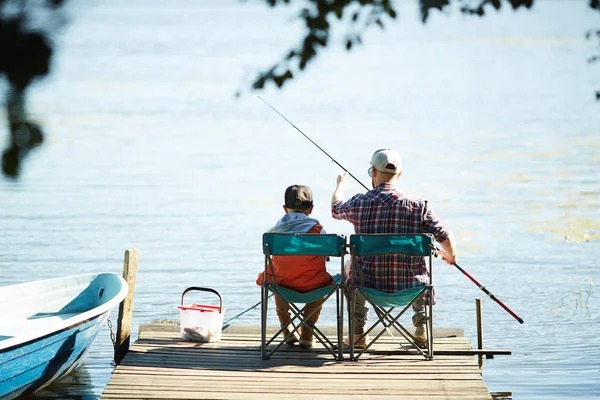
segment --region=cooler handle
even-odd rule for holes
[[[211,288],[197,287],[190,287],[186,289],[185,289],[183,293],[182,294],[181,301],[181,305],[185,304],[184,303],[184,295],[191,291],[203,291],[215,293],[218,297],[220,302],[219,311],[219,313],[222,313],[223,304],[223,300],[221,294],[216,290]]]

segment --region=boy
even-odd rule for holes
[[[336,283],[326,269],[326,260],[324,256],[293,256],[273,256],[273,266],[278,285],[300,292],[308,292],[318,288],[331,285]],[[315,234],[326,233],[317,219],[309,217],[313,209],[312,191],[308,186],[300,185],[292,185],[286,189],[284,199],[286,203],[282,206],[286,214],[267,232],[278,233],[304,233]],[[303,326],[300,329],[300,339],[296,334],[288,335],[293,328],[291,324],[292,320],[288,303],[275,293],[276,310],[281,326],[285,328],[282,333],[286,339],[287,344],[298,342],[301,347],[308,348],[312,347],[313,341],[313,334],[312,330]],[[322,308],[322,300],[307,304],[304,310],[304,315],[313,314],[306,320],[312,325],[316,324]],[[256,283],[260,286],[265,279],[263,270],[259,275]],[[267,281],[274,282],[270,270],[267,271]]]

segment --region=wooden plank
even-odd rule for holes
[[[294,383],[294,393],[316,394],[321,395],[343,393],[350,395],[354,393],[367,392],[393,395],[407,393],[422,394],[442,392],[447,393],[486,393],[487,389],[484,384],[476,385],[468,385],[469,381],[428,381],[424,387],[416,387],[422,382],[416,381],[410,385],[405,384],[402,388],[395,387],[391,381],[386,386],[361,383],[354,385],[342,385],[333,383],[328,385],[321,385],[313,383],[299,384]],[[282,383],[277,384],[273,382],[258,382],[251,384],[246,383],[239,385],[234,382],[217,382],[208,386],[192,383],[186,385],[148,381],[136,384],[129,384],[113,385],[104,392],[108,394],[112,393],[161,392],[173,391],[184,392],[196,392],[200,390],[207,390],[211,392],[231,392],[241,385],[243,389],[239,392],[248,393],[260,393],[271,392],[286,393],[290,391],[290,386]],[[458,384],[453,386],[449,382],[455,382]]]
[[[112,387],[121,386],[129,387],[140,386],[145,386],[151,383],[154,390],[158,387],[190,387],[194,388],[203,387],[215,388],[220,387],[230,388],[238,384],[239,380],[234,377],[220,378],[210,377],[203,379],[197,377],[175,378],[171,376],[153,376],[142,375],[134,377],[126,376],[117,377],[114,381]],[[430,382],[434,386],[440,384],[446,387],[457,387],[464,388],[475,387],[479,388],[484,386],[480,379],[447,380],[438,375],[433,379],[424,379],[415,374],[411,380],[413,384],[418,385],[422,384],[431,389]],[[385,385],[393,383],[396,379],[374,380],[366,378],[353,378],[345,381],[342,390],[365,389],[363,388],[378,389]],[[295,379],[294,384],[295,388],[305,388],[340,389],[340,382],[333,379],[321,380],[316,377],[312,379]],[[268,378],[258,376],[242,385],[246,388],[251,387],[279,387],[283,390],[289,387],[289,381],[278,378]]]
[[[259,342],[224,342],[219,345],[209,344],[194,344],[183,342],[155,341],[140,340],[136,343],[140,346],[148,346],[159,347],[164,346],[172,348],[199,349],[226,349],[234,347],[239,351],[255,351],[259,346]],[[458,342],[449,342],[445,343],[434,343],[434,350],[446,351],[451,350],[459,350],[466,351],[473,350],[469,344]],[[381,350],[414,350],[413,346],[406,343],[376,343],[368,349]],[[300,350],[298,346],[289,346],[285,345],[280,347],[283,351],[287,351],[291,350],[296,351]],[[324,350],[324,347],[319,343],[315,343],[311,351],[320,350]],[[273,342],[268,346],[273,347],[279,344],[279,342]]]
[[[192,369],[165,367],[155,367],[144,365],[134,365],[130,366],[124,366],[137,373],[152,373],[161,374],[165,371],[173,371],[178,374],[203,375],[214,372],[225,374],[235,373],[262,374],[268,373],[281,374],[286,377],[293,373],[300,373],[304,375],[314,375],[344,377],[351,378],[362,375],[372,377],[377,380],[376,376],[388,374],[400,375],[416,373],[422,375],[437,374],[441,373],[450,374],[482,374],[477,366],[464,366],[460,368],[455,367],[451,368],[444,367],[418,368],[400,368],[394,369],[378,368],[375,373],[366,373],[365,369],[357,368],[353,370],[351,369],[328,368],[322,367],[317,369],[313,368],[301,368],[292,366],[288,368],[280,368],[276,370],[265,370],[219,369],[198,368]],[[120,368],[112,374],[120,373],[124,369]]]
[[[149,377],[156,380],[165,379],[173,382],[174,384],[179,381],[188,381],[197,382],[217,380],[227,381],[229,380],[237,382],[241,379],[264,380],[274,380],[291,379],[295,381],[317,382],[332,380],[336,381],[349,375],[339,373],[335,374],[322,374],[324,375],[311,374],[289,373],[284,375],[280,374],[269,375],[265,372],[261,373],[252,373],[245,375],[237,374],[210,374],[214,371],[202,371],[202,373],[190,374],[184,374],[179,371],[167,372],[158,372],[150,374],[146,373],[143,370],[128,374],[120,372],[112,374],[111,382],[116,384],[122,381],[129,382],[135,382],[139,380],[145,380]],[[403,374],[363,374],[351,377],[349,379],[360,381],[367,380],[375,382],[389,380],[415,380],[428,378],[426,374],[412,372]],[[481,374],[477,373],[467,373],[463,372],[454,374],[438,373],[430,379],[449,380],[481,380]]]
[[[185,397],[178,393],[171,394],[169,393],[164,396],[158,395],[148,395],[139,393],[135,394],[107,394],[102,396],[102,399],[113,400],[165,400],[180,399],[187,400],[200,399],[227,400],[231,399],[244,400],[260,400],[264,399],[283,400],[306,400],[306,394],[281,393],[239,393],[235,392],[227,393],[214,393],[202,391],[195,393],[188,393]],[[444,393],[438,394],[420,394],[418,400],[488,400],[492,398],[489,394],[471,394],[467,393],[457,394]],[[318,396],[318,400],[348,400],[349,394],[323,394]],[[352,400],[366,400],[381,397],[381,395],[365,394],[352,394]],[[392,399],[409,400],[415,400],[415,394],[394,394]]]
[[[331,390],[321,390],[318,388],[313,388],[312,390],[299,388],[295,390],[293,394],[303,394],[306,396],[312,396],[343,395],[352,397],[357,394],[368,394],[374,397],[382,398],[386,396],[411,395],[416,399],[422,396],[434,393],[445,396],[452,395],[456,396],[469,394],[479,396],[480,399],[490,395],[485,388],[475,389],[451,389],[440,387],[442,388],[424,388],[420,390],[409,390],[411,389],[399,390],[394,389],[380,390],[366,389],[357,391]],[[119,395],[125,397],[133,396],[137,398],[141,395],[140,391],[144,390],[142,395],[146,398],[153,398],[151,397],[163,398],[169,396],[176,399],[195,398],[201,393],[205,399],[209,399],[213,398],[213,394],[220,393],[229,393],[231,398],[236,398],[237,392],[230,387],[228,388],[206,388],[197,387],[186,390],[178,388],[163,388],[150,390],[137,388],[128,389],[124,388],[107,391],[106,395]],[[279,393],[281,397],[289,393],[282,392],[277,388],[261,387],[263,388],[247,389],[241,393],[248,394],[253,393],[257,395],[263,395],[266,393]]]
[[[427,364],[412,364],[408,363],[398,364],[389,363],[385,364],[367,363],[338,367],[331,365],[315,363],[311,364],[305,363],[288,363],[284,360],[276,366],[263,367],[257,364],[247,363],[241,363],[235,366],[235,363],[221,364],[217,361],[207,362],[201,364],[191,365],[187,362],[182,362],[174,360],[153,360],[137,359],[139,360],[129,361],[124,365],[176,368],[183,368],[233,370],[248,370],[265,371],[278,369],[282,370],[289,369],[296,369],[305,372],[314,372],[334,370],[346,373],[360,373],[367,368],[376,369],[381,372],[392,371],[401,371],[407,369],[411,369],[417,371],[437,371],[451,368],[457,371],[464,367],[464,370],[476,370],[478,366],[471,366],[463,364],[447,364],[443,365]]]
[[[260,341],[259,338],[244,337],[240,336],[235,338],[228,338],[215,343],[207,343],[187,342],[172,338],[165,335],[161,337],[147,338],[138,338],[137,343],[141,344],[145,343],[152,344],[177,344],[182,346],[207,348],[216,347],[221,347],[225,344],[238,345],[260,345]],[[440,338],[434,340],[434,347],[440,345],[462,345],[471,348],[470,342],[464,338]],[[408,344],[404,339],[397,341],[390,337],[379,338],[376,345],[387,345]],[[329,338],[334,344],[335,342],[330,336]],[[321,343],[315,340],[315,344],[319,344]]]
[[[459,361],[450,360],[442,364],[434,361],[420,363],[409,360],[403,360],[399,359],[391,360],[362,360],[350,363],[350,361],[343,363],[349,365],[336,365],[324,359],[314,359],[308,360],[284,358],[273,358],[267,361],[263,360],[242,360],[238,358],[233,358],[225,359],[222,357],[203,357],[202,361],[192,357],[172,357],[150,354],[133,355],[123,362],[127,365],[143,364],[150,365],[175,367],[179,365],[183,368],[197,368],[215,366],[215,369],[232,369],[250,368],[263,370],[276,369],[282,366],[303,367],[326,367],[335,368],[340,370],[363,369],[366,367],[393,367],[414,368],[451,367],[458,368],[462,366],[471,366],[470,362],[457,360]]]
[[[403,375],[415,375],[422,376],[428,373],[425,369],[414,370],[405,369],[400,374],[392,373],[387,373],[380,370],[375,373],[354,375],[350,373],[345,369],[330,369],[331,372],[327,374],[321,374],[317,373],[311,374],[303,373],[293,370],[246,371],[244,370],[209,370],[165,368],[161,367],[133,366],[121,366],[113,372],[113,377],[120,374],[139,375],[143,374],[152,375],[164,375],[179,376],[183,377],[188,376],[192,376],[196,377],[203,376],[209,377],[214,376],[234,376],[240,379],[250,378],[258,375],[280,379],[292,379],[302,377],[307,379],[311,379],[315,376],[319,376],[319,379],[337,379],[345,376],[354,379],[402,379]],[[467,366],[460,369],[435,368],[428,370],[437,373],[442,373],[448,376],[458,376],[458,379],[467,374],[475,374],[481,378],[481,370]]]
[[[273,398],[287,398],[291,395],[316,396],[320,398],[323,396],[337,396],[338,398],[352,396],[353,399],[356,394],[364,394],[368,391],[371,398],[375,397],[392,396],[397,399],[397,396],[412,396],[412,399],[421,398],[421,396],[436,394],[439,398],[447,398],[452,395],[455,398],[465,398],[490,399],[491,397],[485,388],[477,390],[462,390],[459,388],[453,391],[442,388],[424,388],[420,390],[409,390],[411,389],[397,390],[394,388],[387,390],[366,390],[358,393],[334,391],[332,392],[325,392],[316,388],[309,390],[296,390],[292,393],[270,392],[269,388],[265,388],[246,390],[242,392],[232,391],[230,389],[214,390],[211,388],[204,388],[196,387],[188,391],[171,389],[161,390],[144,390],[142,395],[139,388],[135,388],[131,390],[124,388],[120,390],[109,390],[105,391],[106,395],[111,395],[115,398],[119,398],[126,399],[130,398],[159,399],[213,399],[217,393],[227,393],[230,399],[240,398],[244,395],[255,394],[258,398],[262,398],[267,393],[274,394]]]
[[[138,339],[150,339],[163,338],[171,340],[181,340],[180,337],[179,331],[175,332],[167,331],[161,331],[153,332],[142,332],[138,337]],[[260,341],[260,336],[256,334],[240,333],[226,334],[224,331],[221,341],[233,341],[241,339],[247,339],[255,341]],[[452,340],[460,340],[468,342],[468,339],[463,336],[449,335],[442,336],[438,335],[433,337],[435,342],[449,339]],[[386,333],[384,333],[379,340],[393,340],[393,337]],[[336,332],[324,332],[327,337],[332,338],[336,338]],[[274,336],[275,331],[266,333],[269,336]],[[402,339],[402,335],[396,334],[393,336]],[[347,337],[347,333],[344,333],[343,337]],[[370,334],[370,338],[376,335]]]
[[[209,356],[213,355],[220,356],[235,353],[236,357],[257,359],[257,348],[243,348],[239,350],[233,350],[225,348],[210,348],[202,349],[173,346],[149,346],[139,345],[133,350],[138,353],[161,354],[166,354],[197,357],[200,353],[205,356]],[[368,349],[366,354],[370,354],[375,357],[388,356],[387,359],[414,359],[418,354],[416,350],[412,349],[402,350],[395,348],[377,348],[374,350]],[[288,358],[300,357],[304,358],[311,353],[317,356],[324,356],[331,359],[330,353],[321,348],[306,350],[302,349],[297,346],[285,346],[279,351]],[[449,358],[470,360],[472,355],[478,355],[472,353],[468,350],[457,350],[447,345],[441,352],[450,354],[440,354],[435,359],[443,360]]]
[[[368,386],[364,385],[348,386],[344,385],[312,386],[307,386],[294,385],[292,393],[297,394],[303,393],[312,395],[335,394],[344,393],[348,395],[355,393],[378,393],[379,395],[412,394],[416,395],[432,393],[487,393],[487,389],[484,384],[467,386],[465,382],[456,382],[460,384],[453,386],[444,381],[427,381],[425,386],[418,386],[424,383],[417,381],[413,384],[400,386],[391,385],[385,386]],[[222,385],[212,385],[208,387],[194,386],[183,387],[170,385],[164,386],[153,385],[151,388],[128,385],[120,386],[112,386],[105,390],[105,394],[130,393],[134,394],[143,391],[145,396],[151,393],[162,394],[170,392],[191,393],[200,391],[209,392],[232,392],[255,393],[286,393],[290,391],[289,385],[249,385],[245,382],[239,386],[229,383]]]
[[[425,361],[419,362],[408,360],[374,360],[366,358],[356,362],[335,363],[324,359],[298,359],[274,358],[270,360],[250,360],[244,361],[233,358],[226,359],[221,357],[197,359],[144,354],[131,353],[123,362],[123,366],[135,366],[162,367],[190,369],[241,370],[255,370],[266,371],[290,369],[298,368],[304,371],[312,371],[316,368],[324,370],[336,370],[350,373],[363,370],[367,368],[378,368],[381,372],[385,369],[401,370],[405,369],[424,370],[431,370],[450,369],[457,370],[461,368],[468,369],[478,369],[478,366],[466,361]]]
[[[144,323],[139,326],[139,333],[141,334],[159,332],[170,332],[175,334],[179,333],[180,327],[179,323],[168,322],[170,323]],[[261,328],[260,324],[233,324],[222,331],[228,335],[241,333],[242,334],[249,334],[257,336],[260,334]],[[451,336],[464,337],[464,329],[455,328],[435,327],[434,330],[434,337],[441,336]],[[320,330],[327,334],[335,333],[337,330],[336,326],[318,325]],[[267,332],[275,332],[280,329],[278,325],[267,325]],[[378,333],[383,329],[379,327],[375,327],[372,331]],[[343,332],[347,333],[346,326]],[[407,323],[411,326],[413,325],[409,322]]]
[[[266,365],[271,361],[281,358],[289,361],[298,360],[318,360],[324,362],[336,363],[329,353],[325,352],[317,352],[305,350],[280,352],[274,354],[270,360],[263,360],[260,356],[257,349],[253,352],[242,352],[219,349],[200,351],[189,351],[184,349],[168,348],[158,348],[154,349],[142,348],[137,348],[132,351],[132,357],[139,357],[145,355],[156,357],[160,356],[164,357],[181,358],[190,358],[197,360],[201,354],[202,359],[219,358],[235,355],[235,358],[244,361],[251,360]],[[367,352],[370,362],[404,360],[416,363],[426,362],[430,363],[439,361],[464,362],[472,362],[472,356],[468,355],[440,355],[429,361],[424,358],[415,352],[411,354],[403,352],[397,352],[387,351],[391,354],[381,354],[378,352]],[[361,360],[353,362],[354,364],[362,362]]]

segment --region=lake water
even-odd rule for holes
[[[281,92],[270,88],[260,94],[366,185],[369,156],[378,148],[391,147],[401,151],[405,164],[400,189],[425,197],[458,238],[459,264],[526,321],[522,326],[488,297],[483,300],[485,348],[512,350],[513,354],[484,361],[483,378],[498,398],[527,399],[600,398],[600,291],[595,286],[600,280],[600,104],[594,100],[594,91],[600,88],[600,66],[585,62],[599,47],[584,38],[585,30],[599,26],[600,16],[588,10],[586,1],[538,1],[534,10],[514,13],[508,7],[483,19],[434,14],[426,26],[420,24],[416,9],[402,5],[398,21],[364,36],[364,45],[346,54],[341,40],[346,28],[337,25],[332,47]],[[188,286],[209,286],[223,293],[228,319],[259,301],[259,289],[254,282],[263,265],[260,237],[282,214],[283,192],[288,185],[301,182],[314,188],[315,214],[329,232],[352,234],[351,225],[330,218],[329,202],[340,168],[247,90],[256,74],[281,58],[297,42],[302,31],[289,8],[271,10],[260,2],[106,0],[70,3],[68,26],[57,39],[59,46],[52,76],[30,91],[30,110],[42,120],[49,134],[45,145],[28,159],[20,181],[0,180],[0,285],[98,271],[121,272],[124,249],[140,249],[140,266],[135,296],[133,328],[156,319],[177,319],[181,292]],[[475,299],[486,296],[456,269],[436,260],[433,270],[437,293],[436,326],[461,328],[476,343]],[[100,334],[83,368],[35,397],[97,399],[110,378],[112,354],[107,327]],[[254,309],[233,322],[259,324],[259,310]],[[321,316],[322,323],[334,324],[334,310],[329,304]],[[357,182],[350,183],[346,196],[363,190]]]

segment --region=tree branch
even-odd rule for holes
[[[304,70],[318,55],[320,51],[328,46],[331,32],[330,20],[342,20],[346,10],[350,10],[353,6],[358,6],[359,10],[353,12],[350,21],[350,32],[345,35],[345,48],[350,51],[354,45],[362,43],[362,35],[373,25],[384,28],[383,19],[387,18],[394,19],[397,14],[389,0],[308,0],[306,7],[299,13],[298,17],[303,23],[307,30],[306,34],[302,39],[300,45],[289,50],[284,58],[270,67],[264,72],[259,75],[252,85],[252,89],[263,89],[265,85],[271,82],[279,88],[294,77],[295,72]],[[269,5],[274,6],[283,3],[288,3],[292,0],[266,0]]]

